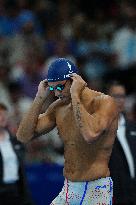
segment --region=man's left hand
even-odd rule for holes
[[[83,80],[81,76],[75,73],[72,73],[74,74],[70,74],[72,75],[70,76],[73,81],[70,89],[71,94],[76,94],[80,95],[81,91],[87,86],[87,83]]]

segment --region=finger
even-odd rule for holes
[[[71,77],[69,77],[73,80],[71,81],[76,81],[77,80],[75,76]]]
[[[48,83],[48,80],[46,79],[45,78],[42,82],[46,84]]]
[[[71,73],[73,74],[70,74],[70,76],[79,76],[75,73]]]
[[[48,86],[48,82],[46,78],[45,80],[41,81],[41,85],[44,85],[42,86],[47,87]]]
[[[76,79],[76,76],[71,74],[70,77],[72,79]]]

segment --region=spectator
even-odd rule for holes
[[[29,143],[25,146],[27,146],[27,152],[26,159],[29,163],[36,162],[44,162],[53,163],[61,165],[64,165],[64,148],[63,143],[58,134],[58,132],[57,128],[55,128],[47,134],[41,136],[41,137],[31,141],[31,143]]]
[[[117,62],[116,66],[121,68],[122,69],[126,69],[131,66],[136,64],[136,7],[135,5],[131,3],[128,3],[124,4],[123,2],[123,7],[124,11],[122,12],[127,11],[123,14],[123,18],[125,19],[124,25],[115,32],[113,37],[113,41],[112,43],[113,49],[117,55]]]
[[[44,41],[40,34],[36,32],[35,19],[33,13],[29,11],[25,11],[23,12],[22,12],[18,18],[19,18],[20,22],[20,32],[17,33],[17,34],[10,38],[9,44],[9,48],[10,56],[9,60],[12,66],[15,66],[16,64],[23,63],[27,56],[30,50],[33,50],[38,53],[43,52],[43,45]]]
[[[6,106],[2,103],[0,103],[0,204],[3,205],[12,205],[10,204],[19,205],[32,205],[32,203],[29,195],[28,192],[27,184],[26,184],[23,160],[24,156],[24,147],[21,143],[17,141],[15,137],[12,136],[7,128],[8,122],[8,111]]]
[[[10,94],[8,90],[7,84],[9,80],[8,75],[9,77],[9,68],[5,63],[1,63],[0,61],[0,88],[1,102],[5,103],[9,110],[10,111],[12,110],[11,103],[11,99]]]
[[[24,95],[30,98],[34,98],[35,94],[37,90],[37,86],[41,80],[45,79],[46,76],[43,73],[41,67],[41,65],[39,65],[38,56],[32,50],[27,56],[25,60],[23,70],[23,74],[17,79],[19,82],[20,83],[23,94]]]
[[[109,166],[114,185],[114,192],[113,194],[115,202],[114,204],[117,205],[135,205],[136,203],[136,154],[135,150],[136,144],[136,124],[127,119],[126,117],[124,108],[125,104],[126,91],[124,85],[121,84],[117,82],[114,82],[109,85],[108,90],[108,94],[115,98],[115,99],[117,103],[120,115],[118,123],[118,126],[117,137],[114,144],[110,162]]]
[[[32,99],[26,96],[21,94],[22,91],[20,83],[16,81],[10,81],[8,84],[9,94],[10,92],[12,110],[10,113],[10,115],[9,119],[11,119],[10,122],[10,130],[12,134],[15,134],[18,126],[22,117],[27,110],[30,106],[32,102]]]

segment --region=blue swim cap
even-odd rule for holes
[[[50,82],[61,81],[65,80],[70,79],[70,74],[74,73],[78,73],[78,69],[77,68],[70,60],[63,58],[59,58],[57,59],[51,63],[48,69],[47,79],[49,83]]]

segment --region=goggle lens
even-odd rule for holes
[[[64,89],[65,85],[60,84],[54,87],[53,86],[49,86],[49,90],[52,91],[57,90],[58,91],[62,91]]]
[[[49,90],[52,91],[55,89],[51,86],[49,86]]]

